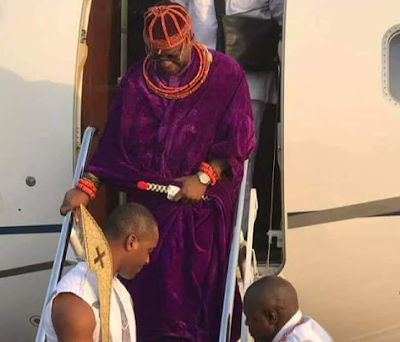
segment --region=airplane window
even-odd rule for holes
[[[390,93],[393,98],[398,102],[400,102],[400,33],[398,33],[390,39],[389,44],[389,61],[388,70],[389,76],[388,83]]]

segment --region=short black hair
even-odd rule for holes
[[[104,234],[109,238],[114,239],[118,239],[123,238],[131,234],[135,234],[138,239],[145,238],[155,234],[155,230],[157,230],[157,223],[151,212],[141,204],[130,202],[132,203],[126,203],[117,207],[110,215],[103,230]]]

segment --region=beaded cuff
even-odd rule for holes
[[[85,193],[92,199],[94,199],[96,195],[97,189],[97,188],[94,183],[85,178],[81,178],[76,184],[75,187],[81,190]]]

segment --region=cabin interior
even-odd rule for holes
[[[158,1],[152,0],[128,0],[124,5],[123,0],[95,0],[92,5],[88,30],[88,41],[89,51],[84,72],[82,106],[82,133],[87,126],[96,126],[101,132],[104,128],[107,115],[121,75],[121,58],[126,60],[128,66],[145,56],[144,42],[142,38],[143,20],[143,14],[147,8]],[[274,266],[278,272],[283,261],[284,245],[282,241],[284,235],[282,217],[282,169],[278,152],[282,148],[280,140],[281,135],[277,133],[282,121],[279,100],[277,106],[271,105],[268,116],[264,115],[256,158],[253,185],[256,188],[259,208],[255,225],[253,245],[256,251],[258,264],[265,263],[268,256],[270,266]],[[109,188],[102,187],[97,196],[97,200],[90,204],[89,208],[100,225],[104,223],[109,212],[118,204],[119,194]],[[127,42],[127,49],[121,49],[121,32],[126,33],[121,28],[121,21],[122,9],[127,3],[127,30],[125,38]],[[269,247],[267,233],[271,228],[274,233]],[[91,149],[95,148],[98,138],[95,138]],[[277,63],[275,72],[279,73],[279,63]],[[278,237],[280,233],[282,238]]]

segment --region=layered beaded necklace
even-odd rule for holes
[[[199,58],[199,69],[196,75],[190,82],[185,85],[178,87],[170,87],[165,85],[162,81],[158,81],[157,85],[150,80],[149,74],[149,70],[150,58],[146,56],[143,66],[143,75],[147,85],[149,89],[159,96],[164,98],[171,99],[182,99],[192,94],[200,88],[207,78],[211,66],[212,60],[212,55],[205,46],[196,42],[193,45],[193,47],[197,53]]]

